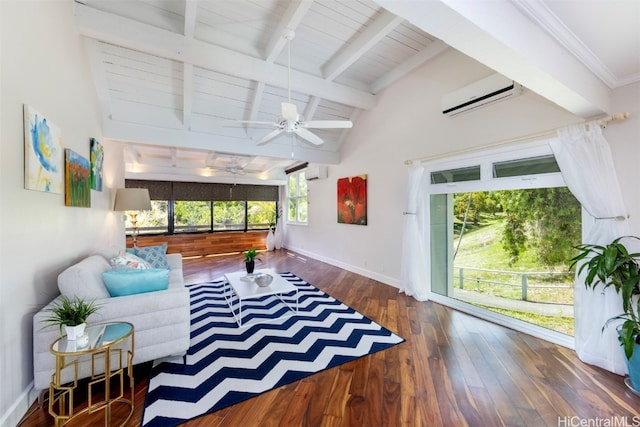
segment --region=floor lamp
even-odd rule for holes
[[[131,218],[133,247],[137,247],[137,237],[138,233],[137,224],[137,219],[138,211],[151,210],[151,206],[150,197],[148,189],[142,188],[120,188],[122,189],[117,189],[115,198],[114,211],[127,211]]]

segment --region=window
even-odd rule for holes
[[[480,166],[473,166],[457,169],[431,172],[431,182],[435,184],[470,181],[480,180]]]
[[[174,204],[174,233],[188,232],[209,231],[212,229],[211,206],[211,202],[203,201],[176,201]]]
[[[228,231],[265,230],[275,225],[278,209],[279,187],[272,185],[256,185],[176,182],[158,181],[126,180],[125,184],[129,188],[148,188],[151,197],[152,211],[139,212],[137,225],[140,234],[181,233]],[[129,217],[126,224],[126,233],[131,234],[131,225]]]
[[[558,167],[554,155],[531,158],[506,161],[493,163],[493,177],[497,178],[518,176],[560,172],[559,165]]]
[[[268,227],[274,227],[276,222],[276,213],[277,206],[275,201],[251,201],[247,203],[247,229],[264,229]]]
[[[245,229],[245,202],[234,201],[228,202],[217,202],[213,202],[214,231],[236,231]]]
[[[152,210],[139,212],[137,219],[137,224],[139,235],[145,234],[166,233],[169,231],[168,226],[168,206],[169,204],[167,200],[152,200],[151,202]],[[127,215],[126,228],[127,234],[131,234],[132,226],[130,217]]]
[[[289,223],[307,224],[307,203],[308,189],[304,171],[290,174],[288,178],[288,194],[287,192],[288,212],[287,219]]]

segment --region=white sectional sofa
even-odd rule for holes
[[[111,297],[104,283],[102,273],[113,268],[109,261],[118,254],[118,250],[110,249],[89,256],[63,271],[58,278],[58,286],[61,294],[33,316],[33,341],[34,389],[39,390],[48,389],[55,366],[55,358],[50,352],[50,346],[60,335],[60,328],[48,326],[43,322],[52,306],[63,295],[69,298],[78,297],[95,301],[100,307],[98,312],[89,317],[88,324],[124,321],[134,324],[134,364],[141,363],[168,356],[184,355],[189,346],[190,334],[190,322],[189,291],[184,286],[182,267],[182,256],[178,254],[167,254],[166,259],[170,265],[168,289],[123,296]],[[88,358],[79,363],[79,378],[89,377],[91,365]],[[130,343],[124,342],[123,347],[127,349]]]

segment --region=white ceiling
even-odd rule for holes
[[[193,179],[195,174],[206,180],[242,182],[283,180],[283,169],[301,161],[333,164],[339,162],[340,147],[350,129],[314,130],[326,143],[318,147],[285,134],[260,147],[255,142],[272,129],[236,123],[242,120],[274,121],[288,95],[287,45],[283,35],[287,28],[296,31],[291,46],[291,100],[307,120],[352,120],[357,125],[358,112],[374,107],[377,93],[450,47],[457,49],[581,116],[608,112],[598,87],[608,90],[640,80],[640,0],[544,0],[494,1],[434,0],[424,1],[372,0],[146,0],[84,0],[75,4],[76,26],[85,38],[89,62],[103,113],[104,137],[126,143],[125,159],[128,176],[155,178],[171,175],[177,180]],[[573,55],[593,80],[584,95],[570,82],[559,82],[566,92],[558,91],[558,81],[543,81],[554,76],[554,69],[542,69],[544,79],[531,72],[518,74],[517,59],[509,59],[509,55],[487,56],[486,41],[470,36],[478,31],[491,36],[492,52],[498,49],[518,49],[518,55],[540,64],[536,48],[526,53],[526,36],[536,38],[535,30],[549,35],[557,46]],[[519,22],[536,26],[534,31],[505,34],[501,27]]]

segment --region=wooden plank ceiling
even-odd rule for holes
[[[135,1],[86,0],[75,4],[76,25],[86,40],[88,54],[104,117],[105,137],[126,142],[127,174],[161,175],[219,177],[227,176],[237,181],[249,176],[267,180],[283,178],[282,169],[300,161],[337,164],[341,145],[350,129],[312,129],[325,143],[317,147],[286,132],[261,147],[255,142],[274,128],[267,126],[245,125],[237,121],[275,121],[289,95],[306,120],[356,120],[358,112],[375,106],[375,94],[447,48],[445,44],[369,0],[332,1],[244,0],[177,0]],[[289,45],[283,35],[293,29],[295,36]],[[244,173],[228,173],[229,165]]]

